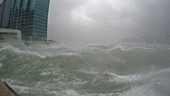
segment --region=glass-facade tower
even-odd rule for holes
[[[30,39],[39,40],[46,39],[47,37],[47,32],[48,18],[48,14],[49,4],[50,0],[4,0],[2,4],[1,3],[0,11],[0,13],[3,13],[4,15],[3,17],[2,14],[0,18],[4,17],[6,11],[1,11],[1,10],[8,9],[10,10],[6,15],[10,15],[9,16],[8,22],[9,23],[4,26],[0,23],[0,27],[4,27],[8,28],[13,29],[17,29],[21,30],[22,34],[22,38],[27,40]],[[3,9],[3,7],[5,4],[9,6],[8,7]],[[10,5],[9,3],[10,1]],[[8,4],[7,3],[8,1]]]
[[[9,16],[10,12],[10,1],[4,0],[5,1],[1,2],[0,7],[0,28],[7,28],[9,24],[9,20],[10,16],[9,18],[10,14]]]

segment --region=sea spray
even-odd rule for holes
[[[43,44],[31,45],[27,46],[23,45],[19,46],[7,45],[1,48],[0,49],[0,79],[7,82],[18,93],[22,96],[169,96],[170,80],[169,76],[170,72],[169,70],[170,66],[169,62],[170,62],[169,56],[170,56],[170,45],[158,45],[136,44],[96,44],[68,43],[61,43],[59,44],[49,44],[48,46]]]

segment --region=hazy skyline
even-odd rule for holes
[[[168,0],[51,0],[51,5],[49,10],[48,39],[52,39],[60,41],[116,41],[122,38],[126,38],[135,36],[137,37],[146,36],[157,37],[170,36],[170,10],[169,12],[170,6],[170,1]],[[2,0],[0,0],[1,3]]]
[[[155,35],[159,36],[167,34],[170,34],[169,29],[170,31],[170,10],[169,12],[170,5],[170,1],[168,0],[51,0],[51,4],[49,20],[49,38],[61,41],[113,41],[122,38],[130,36]]]

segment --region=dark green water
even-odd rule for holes
[[[170,45],[157,45],[135,44],[108,44],[68,43],[62,43],[60,44],[42,45],[40,44],[25,46],[24,45],[18,46],[7,45],[1,48],[0,49],[0,79],[7,82],[19,95],[24,96],[170,96]]]

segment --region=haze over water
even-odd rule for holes
[[[116,42],[122,40],[132,39],[134,41],[140,41],[169,42],[170,40],[170,13],[170,0],[51,0],[51,5],[49,15],[49,28],[48,37],[55,40],[60,41],[68,41],[66,42],[75,41],[87,41],[92,42],[96,41],[101,42],[101,41],[110,42]]]
[[[42,44],[20,45],[6,45],[0,48],[0,79],[6,82],[21,96],[170,96],[170,44],[170,13],[169,9],[170,4],[170,0],[51,0],[51,6],[49,14],[48,39],[59,41],[59,44]],[[99,42],[97,43],[90,43],[92,42]],[[63,43],[65,42],[71,42],[69,43]],[[113,43],[107,43],[109,42],[115,42]],[[127,42],[125,43],[119,43],[121,42]]]
[[[170,45],[160,44],[137,44],[133,43],[123,44],[101,43],[61,43],[59,44],[51,44],[47,45],[39,44],[31,45],[27,46],[23,45],[17,46],[7,45],[0,48],[0,79],[7,82],[19,95],[24,96],[169,96],[170,94],[169,89],[170,91],[170,58]]]

